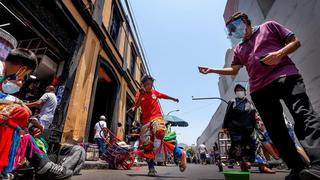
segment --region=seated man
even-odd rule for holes
[[[25,77],[33,71],[38,66],[36,55],[31,51],[24,49],[14,49],[9,54],[5,62],[0,62],[0,73],[1,77],[0,84],[0,173],[2,177],[7,178],[8,174],[22,162],[25,156],[27,159],[35,169],[38,177],[48,179],[63,179],[72,176],[73,172],[62,166],[56,164],[49,160],[47,156],[35,145],[30,134],[26,133],[22,130],[27,128],[28,124],[28,120],[31,114],[29,108],[24,105],[23,102],[14,96],[10,95],[18,93],[25,80]]]

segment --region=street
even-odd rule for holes
[[[210,180],[223,180],[224,178],[223,174],[218,172],[217,166],[209,165],[189,164],[188,168],[187,168],[186,172],[182,173],[179,172],[178,168],[172,165],[169,165],[165,167],[161,166],[156,167],[158,173],[158,177],[149,177],[145,174],[147,174],[147,166],[139,167],[135,167],[131,170],[127,171],[121,170],[86,170],[80,171],[82,175],[73,177],[72,180],[85,180],[89,179],[100,180],[108,179],[121,180],[125,179],[128,180],[135,180],[154,179],[158,180],[165,179],[175,179]],[[279,171],[275,174],[262,174],[258,172],[257,168],[254,168],[250,171],[252,172],[250,180],[283,180],[288,173],[288,171],[284,170]]]

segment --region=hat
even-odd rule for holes
[[[103,115],[101,115],[100,118],[100,120],[106,120],[106,117]]]
[[[246,89],[243,85],[239,84],[236,84],[234,90],[235,93],[236,91],[236,89],[241,88],[246,91]]]
[[[11,50],[17,47],[17,41],[11,34],[4,30],[0,28],[0,60],[3,61],[7,58],[8,55]]]

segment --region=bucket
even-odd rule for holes
[[[98,145],[94,144],[90,145],[89,145],[88,149],[87,147],[86,156],[86,160],[89,161],[98,161],[99,159],[99,149]]]
[[[249,180],[250,178],[250,172],[233,171],[224,171],[225,180]]]

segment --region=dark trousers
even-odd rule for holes
[[[320,163],[320,119],[314,111],[307,95],[304,83],[302,77],[299,75],[294,75],[292,76],[282,77],[263,88],[251,94],[252,99],[268,131],[273,142],[278,149],[283,159],[287,164],[289,168],[296,170],[300,170],[304,168],[305,164],[300,155],[297,151],[293,141],[291,139],[286,126],[283,114],[283,109],[280,100],[283,100],[293,117],[295,124],[295,132],[297,136],[308,155],[311,161],[311,165],[314,167],[319,167]]]

